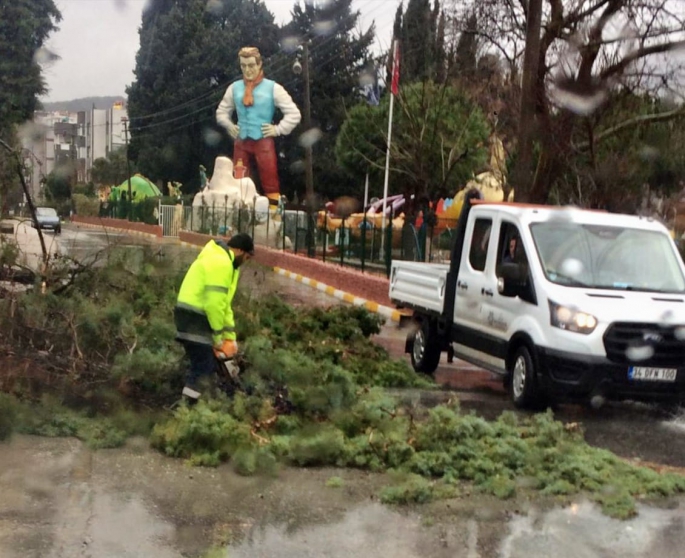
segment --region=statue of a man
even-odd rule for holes
[[[233,82],[228,88],[216,112],[217,122],[225,128],[234,140],[233,164],[237,165],[239,159],[248,169],[251,156],[255,158],[263,192],[273,204],[277,204],[280,198],[280,189],[274,140],[277,136],[290,134],[301,120],[301,113],[286,90],[279,84],[264,77],[260,52],[256,47],[244,47],[238,52],[243,79]],[[277,124],[272,123],[276,107],[284,114],[282,120]],[[232,121],[232,113],[237,111],[238,125]]]

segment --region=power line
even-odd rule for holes
[[[174,122],[180,121],[186,118],[203,112],[211,108],[217,107],[215,102],[211,104],[202,106],[193,111],[167,120],[133,128],[137,132],[165,126]],[[173,131],[181,130],[192,126],[202,124],[210,121],[214,119],[214,114],[201,119],[196,119],[178,126]],[[320,69],[338,56],[338,53],[334,53],[332,56],[311,66],[312,69]],[[281,84],[284,88],[294,84],[300,80],[296,77],[293,77]],[[154,136],[154,133],[136,133],[137,138]],[[413,52],[422,50],[425,47],[421,46],[409,51],[405,51],[404,54],[410,54]]]

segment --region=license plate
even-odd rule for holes
[[[675,382],[677,374],[677,369],[662,368],[644,367],[634,366],[629,368],[628,375],[629,379],[634,380],[671,382]]]

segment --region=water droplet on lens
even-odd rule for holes
[[[374,77],[372,73],[367,71],[364,71],[360,73],[359,80],[359,84],[362,88],[363,87],[370,85],[374,85],[375,82]]]
[[[646,360],[650,358],[654,355],[654,348],[650,345],[635,345],[637,346],[628,347],[626,351],[626,357],[631,361],[642,361]]]
[[[299,38],[295,36],[286,36],[281,41],[281,46],[283,50],[287,53],[291,53],[298,49],[300,42]]]
[[[43,65],[50,64],[60,59],[58,55],[44,47],[41,47],[35,51],[34,56],[34,61],[39,64]]]
[[[552,89],[551,95],[552,99],[560,106],[578,115],[587,116],[591,114],[601,106],[607,98],[607,92],[602,89],[587,93],[580,93],[568,90],[558,86]]]
[[[304,161],[300,160],[298,160],[293,162],[290,166],[291,171],[294,173],[300,173],[304,172],[305,168],[305,166]]]
[[[208,0],[205,9],[208,12],[215,15],[219,15],[222,12],[223,6],[222,0]]]
[[[568,258],[562,262],[559,271],[563,274],[570,277],[574,277],[580,275],[583,271],[583,266],[582,262],[576,259],[572,258]]]
[[[667,310],[660,316],[659,321],[659,323],[666,326],[670,325],[673,323],[675,316],[674,312],[671,310]]]
[[[315,35],[322,36],[328,35],[332,34],[335,29],[335,22],[331,20],[326,20],[328,21],[323,21],[315,22],[313,26],[313,31]]]
[[[311,128],[302,134],[299,138],[299,142],[302,147],[311,147],[322,138],[322,131],[318,128]]]
[[[203,133],[204,141],[206,145],[213,147],[219,144],[221,140],[221,134],[217,131],[211,128],[206,128]]]
[[[654,161],[658,158],[659,154],[659,150],[653,146],[645,145],[640,149],[639,154],[642,159],[646,161]]]

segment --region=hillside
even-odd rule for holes
[[[119,101],[126,101],[125,97],[121,96],[103,96],[99,97],[88,97],[66,101],[48,102],[43,103],[44,110],[49,111],[59,111],[63,110],[73,112],[89,110],[95,105],[95,109],[104,109],[111,108],[114,102]]]

